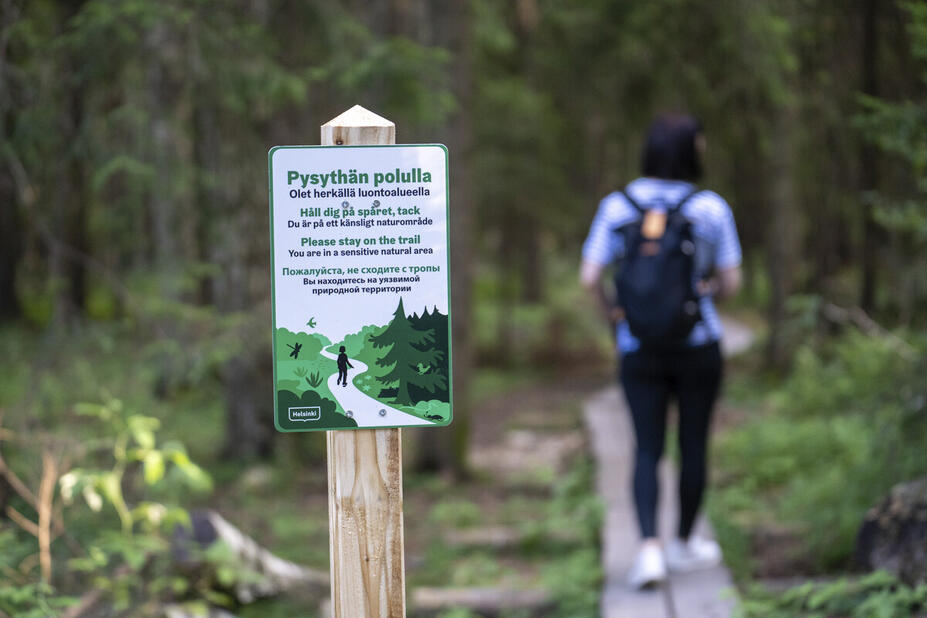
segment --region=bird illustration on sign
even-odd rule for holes
[[[307,326],[308,326],[311,328],[315,328],[316,326],[316,321],[314,317],[313,317],[307,322]]]

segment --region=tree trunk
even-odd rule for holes
[[[66,104],[61,108],[62,114],[61,123],[64,129],[61,139],[61,147],[65,154],[61,161],[60,176],[65,180],[63,190],[53,197],[52,216],[48,222],[46,242],[49,250],[49,273],[54,295],[52,321],[54,327],[61,328],[81,315],[85,307],[87,291],[86,263],[89,247],[87,236],[87,225],[89,193],[82,152],[80,148],[80,134],[84,116],[84,88],[79,76],[82,59],[69,56],[58,69],[67,73],[63,87],[67,89]],[[63,3],[65,8],[62,22],[65,26],[82,8],[85,0],[76,0]]]
[[[258,362],[267,365],[264,355],[260,355],[251,350],[246,349],[242,353],[226,363],[222,370],[222,378],[227,410],[226,441],[223,451],[225,457],[235,459],[267,458],[272,454],[273,442],[273,435],[267,421],[271,420],[268,397],[272,390],[271,381],[262,379],[260,368],[255,362],[255,357],[260,356]]]
[[[0,157],[0,322],[16,319],[22,314],[16,291],[16,276],[23,249],[21,224],[16,184],[10,161]],[[18,17],[18,13],[8,0],[4,0],[0,6],[0,87],[0,139],[8,144],[11,131],[13,102],[10,98],[9,81],[7,75],[8,34],[10,27]]]
[[[0,322],[12,320],[20,317],[21,313],[15,286],[17,269],[22,255],[22,244],[20,240],[22,233],[18,202],[14,180],[5,161],[0,161],[0,230]]]
[[[164,24],[155,24],[148,33],[147,46],[151,58],[147,68],[147,90],[150,131],[152,144],[150,155],[154,175],[156,180],[153,184],[149,204],[150,232],[153,243],[154,262],[163,276],[169,278],[173,275],[178,256],[178,245],[175,227],[175,211],[171,193],[173,187],[171,162],[174,138],[171,126],[170,112],[173,107],[173,91],[162,56],[171,44],[169,32]]]
[[[536,214],[532,213],[522,217],[520,222],[521,230],[519,236],[523,242],[520,253],[522,261],[521,273],[523,274],[521,292],[522,300],[529,303],[541,303],[544,296],[544,267],[540,245],[540,232]]]
[[[519,259],[518,270],[523,284],[520,289],[521,299],[529,303],[538,303],[542,301],[544,293],[544,270],[543,257],[540,247],[540,235],[541,227],[538,220],[538,211],[535,204],[522,204],[521,213],[516,224],[519,232],[511,239],[519,249]],[[529,61],[532,39],[540,18],[540,11],[536,0],[517,0],[516,5],[516,25],[515,32],[519,51],[517,59],[519,73],[531,78],[531,65]]]
[[[74,315],[83,315],[86,306],[87,290],[87,273],[86,264],[90,250],[87,231],[90,199],[84,153],[79,150],[74,151],[74,144],[81,142],[80,135],[84,114],[84,88],[78,84],[71,92],[69,109],[71,136],[69,140],[72,150],[68,167],[68,175],[69,189],[68,193],[69,206],[67,216],[67,222],[64,226],[64,235],[67,252],[65,271],[67,281],[68,302]]]
[[[210,108],[200,98],[196,98],[192,115],[193,151],[195,174],[194,198],[197,207],[195,211],[195,230],[194,237],[196,259],[203,264],[210,262],[210,248],[214,223],[213,218],[218,200],[216,186],[219,169],[219,156],[220,140],[215,110]],[[208,305],[215,302],[215,275],[208,273],[200,276],[197,288],[197,302],[202,305]]]
[[[878,182],[877,154],[874,145],[865,141],[860,148],[860,186],[862,201],[863,223],[862,274],[860,294],[860,307],[870,315],[875,307],[877,277],[877,252],[882,236],[880,228],[875,220],[871,193],[876,190]],[[864,0],[862,15],[863,41],[861,46],[862,56],[862,93],[872,96],[877,95],[877,73],[876,64],[878,49],[878,0]]]
[[[769,332],[766,354],[767,366],[781,371],[787,364],[787,352],[783,338],[783,325],[786,318],[785,304],[791,290],[792,260],[796,254],[795,239],[799,237],[794,209],[795,196],[792,172],[790,165],[791,158],[790,139],[792,123],[792,111],[787,109],[779,112],[780,117],[772,137],[772,155],[767,218],[769,224],[766,237],[767,251],[767,265],[770,282],[770,297],[768,310]]]
[[[450,252],[451,263],[452,313],[453,393],[454,421],[449,427],[429,430],[427,438],[420,432],[423,438],[417,441],[415,468],[421,470],[442,470],[460,478],[466,475],[466,457],[469,438],[468,410],[469,404],[469,380],[472,367],[471,312],[472,257],[471,248],[473,217],[470,183],[472,86],[470,32],[471,22],[469,3],[464,0],[455,0],[433,8],[438,36],[454,51],[455,63],[453,70],[455,77],[454,92],[460,106],[451,121],[446,140],[449,150],[451,204],[449,225],[452,230]]]

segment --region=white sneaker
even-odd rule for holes
[[[635,589],[644,589],[659,584],[665,580],[667,574],[666,563],[661,548],[654,544],[645,544],[639,551],[633,565],[628,574],[628,584]]]
[[[714,540],[694,535],[686,541],[677,538],[672,540],[669,544],[666,551],[666,560],[670,570],[682,572],[691,571],[713,567],[721,563],[722,555],[720,547]]]

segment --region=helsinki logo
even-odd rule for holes
[[[319,406],[312,406],[308,407],[288,407],[288,416],[290,421],[301,421],[303,422],[320,420],[321,416],[321,410]]]

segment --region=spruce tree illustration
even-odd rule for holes
[[[441,351],[443,360],[447,358],[449,350],[448,333],[448,316],[440,313],[436,306],[431,313],[426,307],[416,319],[414,313],[410,321],[415,329],[422,330],[432,329],[434,333],[434,342],[427,345],[427,348]],[[410,396],[413,400],[430,399],[437,399],[445,402],[449,401],[449,395],[447,382],[448,364],[446,361],[433,366],[428,370],[444,377],[445,385],[437,386],[434,391],[426,393],[420,389],[414,387],[410,389]],[[426,346],[415,346],[424,350]]]
[[[425,330],[416,330],[404,311],[401,297],[393,319],[381,334],[370,337],[370,341],[375,348],[388,348],[387,352],[375,362],[379,367],[391,367],[388,373],[377,378],[380,382],[386,385],[396,384],[397,393],[393,402],[403,405],[410,405],[415,403],[409,393],[409,387],[412,386],[432,392],[437,388],[446,388],[446,377],[430,370],[424,373],[419,372],[419,366],[434,366],[444,359],[442,352],[433,348],[435,338],[433,329]]]

